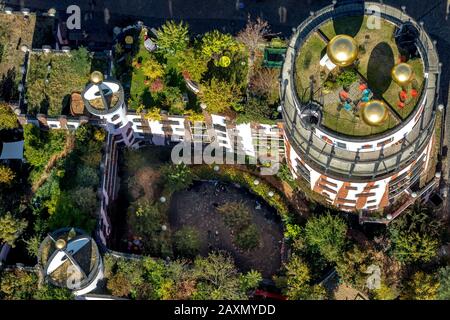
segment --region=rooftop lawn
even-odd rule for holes
[[[91,66],[93,62],[91,54],[84,48],[71,51],[70,55],[66,54],[40,53],[32,53],[30,57],[30,62],[27,77],[27,91],[28,113],[41,113],[53,116],[59,115],[65,113],[69,103],[71,93],[76,92],[81,92],[85,87],[89,80],[89,76],[92,69]]]
[[[313,33],[305,42],[299,51],[296,62],[296,89],[301,100],[306,101],[310,100],[309,84],[312,79],[315,93],[314,99],[319,100],[318,89],[322,86],[325,97],[322,124],[327,127],[337,132],[357,136],[362,136],[380,133],[396,126],[399,122],[394,115],[394,111],[400,119],[405,119],[414,109],[421,94],[414,98],[409,95],[403,108],[398,106],[401,87],[391,79],[391,69],[395,64],[400,62],[400,54],[392,36],[395,29],[394,25],[384,20],[381,24],[381,29],[368,29],[367,24],[367,17],[349,17],[326,22],[319,29],[329,40],[337,34],[346,34],[354,36],[360,46],[359,63],[356,70],[359,72],[358,79],[367,80],[368,85],[374,94],[374,98],[383,99],[391,106],[388,120],[380,126],[370,126],[363,122],[361,117],[343,109],[338,112],[338,93],[343,88],[334,81],[330,81],[330,72],[325,68],[320,67],[319,62],[326,52],[326,41],[320,36],[319,31]],[[421,93],[424,79],[423,63],[419,57],[408,61],[415,71],[415,81],[407,88],[408,92],[414,87]],[[338,69],[334,69],[332,73],[336,76]]]
[[[25,45],[29,48],[40,48],[45,44],[52,44],[53,40],[52,28],[55,19],[41,16],[37,17],[32,14],[26,18],[22,15],[0,13],[0,94],[4,100],[18,100],[18,92],[17,88],[22,76],[20,72],[20,67],[24,62],[25,53],[21,51],[21,46]]]
[[[399,100],[399,94],[401,87],[391,79],[391,70],[394,65],[400,62],[400,55],[399,50],[394,40],[393,36],[396,26],[386,20],[382,19],[380,25],[381,29],[369,29],[367,25],[367,16],[363,17],[353,17],[338,19],[334,21],[330,21],[321,26],[320,30],[330,39],[337,34],[347,34],[354,36],[355,40],[365,49],[362,52],[360,49],[358,70],[367,80],[370,87],[376,96],[384,98],[403,120],[408,117],[414,108],[420,95],[415,98],[409,98],[406,102],[404,108],[399,108],[397,104]],[[424,75],[423,64],[420,58],[416,58],[408,61],[414,70],[416,85],[420,93],[424,80]]]

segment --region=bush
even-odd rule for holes
[[[18,219],[13,216],[10,212],[8,212],[0,217],[0,243],[6,243],[13,247],[15,246],[15,243],[27,226],[28,222],[23,219]]]
[[[166,23],[157,30],[157,41],[158,51],[162,53],[166,58],[173,56],[182,51],[186,49],[189,40],[188,29],[188,25],[181,22],[178,24],[173,21],[166,21]]]
[[[199,233],[195,228],[186,226],[175,232],[173,238],[173,242],[175,251],[178,255],[188,257],[192,257],[196,256],[199,252],[201,243]]]
[[[342,72],[338,75],[336,80],[337,84],[341,86],[346,87],[350,86],[350,85],[358,80],[358,76],[356,72],[354,70],[350,69]]]
[[[227,110],[233,105],[239,102],[240,98],[240,95],[237,89],[233,83],[230,83],[213,78],[208,85],[208,84],[203,85],[199,94],[200,101],[206,104],[208,112],[214,114],[223,112]]]
[[[98,170],[95,169],[91,167],[81,165],[77,168],[76,177],[76,182],[78,186],[83,187],[87,187],[94,188],[98,186],[99,182]]]
[[[440,222],[435,219],[432,214],[432,210],[428,207],[416,203],[413,207],[409,208],[404,214],[390,224],[388,229],[390,238],[392,242],[392,253],[399,261],[404,263],[423,262],[429,262],[436,254],[439,244],[439,237],[442,230],[442,226]]]
[[[247,227],[237,232],[236,239],[236,245],[241,249],[245,251],[249,251],[254,249],[259,246],[260,240],[260,235],[256,225],[252,224]]]
[[[345,221],[339,217],[333,216],[328,212],[328,213],[322,216],[310,218],[306,224],[304,231],[306,244],[312,252],[320,253],[328,262],[337,262],[342,256],[346,242],[347,225]]]
[[[16,116],[9,106],[7,104],[0,102],[0,130],[5,130],[18,128],[19,124]]]
[[[193,180],[193,176],[191,171],[189,167],[188,167],[183,163],[176,165],[169,165],[165,166],[161,169],[161,173],[162,172],[166,190],[171,193],[175,192],[180,191],[187,188],[191,185]]]
[[[15,174],[11,168],[1,165],[0,166],[0,184],[4,184],[9,185],[14,180],[15,176]]]
[[[217,208],[217,211],[222,214],[223,214],[225,223],[227,226],[233,230],[239,231],[247,226],[251,223],[251,214],[247,206],[242,202],[230,202],[224,204]]]

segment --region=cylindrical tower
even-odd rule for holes
[[[131,122],[127,118],[127,110],[124,98],[124,93],[122,85],[117,81],[109,79],[104,79],[103,74],[98,71],[94,71],[91,75],[90,82],[82,93],[83,100],[86,107],[89,112],[105,121],[107,130],[110,134],[120,136],[117,142],[123,142],[128,146],[132,145],[135,141]]]
[[[384,4],[367,2],[362,4],[331,5],[313,14],[296,29],[289,45],[282,71],[281,92],[287,162],[295,176],[306,181],[312,190],[322,195],[326,202],[343,210],[377,211],[396,201],[400,195],[426,180],[425,175],[430,171],[436,138],[434,132],[437,107],[437,90],[439,83],[439,61],[435,46],[423,28],[404,12]],[[336,62],[341,46],[337,41],[340,34],[344,34],[348,50],[357,44],[356,59],[351,58],[347,64]]]

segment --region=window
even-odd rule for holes
[[[121,120],[120,122],[114,125],[114,128],[117,129],[122,126],[122,125],[123,124]]]
[[[346,144],[341,142],[336,142],[336,146],[343,149],[346,149]]]
[[[111,120],[113,122],[119,119],[121,117],[119,116],[121,115],[117,114],[113,116]]]

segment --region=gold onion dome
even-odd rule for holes
[[[99,71],[94,71],[91,73],[90,80],[93,84],[98,84],[102,82],[103,80],[103,74]]]
[[[382,101],[376,100],[372,100],[368,102],[365,105],[362,110],[362,115],[364,122],[365,122],[370,125],[379,125],[381,124],[387,119],[388,115],[388,111],[385,105]]]
[[[355,40],[351,36],[345,35],[337,35],[330,40],[327,46],[327,54],[330,60],[336,65],[343,67],[351,65],[356,59],[358,55],[358,46]]]
[[[64,249],[66,246],[66,241],[63,239],[58,239],[55,244],[56,248],[60,250]]]
[[[413,76],[413,70],[411,66],[409,64],[405,63],[399,63],[392,68],[391,74],[394,81],[401,85],[409,83],[412,80]]]

